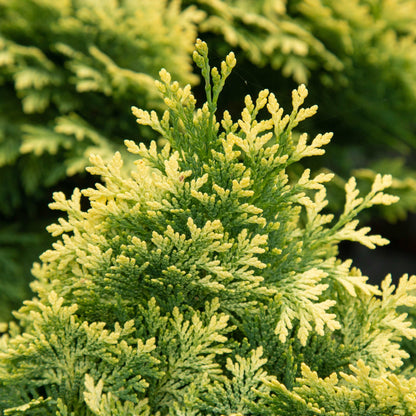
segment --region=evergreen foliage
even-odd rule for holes
[[[161,112],[164,107],[152,82],[162,64],[180,82],[197,83],[199,78],[191,72],[189,54],[198,32],[208,37],[212,52],[222,56],[232,47],[240,58],[239,76],[231,81],[232,87],[222,95],[223,106],[234,115],[241,78],[247,82],[250,92],[256,95],[259,87],[271,86],[281,94],[281,100],[288,96],[296,83],[307,83],[310,94],[326,116],[307,120],[307,129],[312,134],[327,130],[336,132],[336,139],[321,163],[345,178],[351,174],[351,169],[372,166],[374,171],[380,170],[379,163],[371,163],[389,148],[404,159],[415,147],[416,76],[415,47],[416,8],[413,0],[378,1],[374,0],[259,0],[255,1],[239,0],[155,0],[90,0],[86,1],[16,0],[0,0],[0,228],[13,221],[16,229],[22,229],[27,219],[36,220],[39,216],[39,206],[45,206],[50,197],[44,188],[73,186],[70,177],[83,173],[91,152],[99,154],[107,161],[117,149],[128,166],[131,159],[121,143],[127,137],[148,141],[153,135],[150,129],[138,129],[128,115],[131,104]],[[391,192],[401,198],[395,208],[379,210],[389,220],[401,219],[415,207],[414,171],[397,163],[393,167],[395,179]],[[19,254],[11,240],[0,252],[0,262],[11,264],[9,271],[21,268],[15,261]],[[4,281],[21,281],[21,273],[0,274],[2,291]],[[37,248],[25,243],[25,251],[35,252]],[[343,203],[331,197],[331,208]],[[17,284],[16,293],[23,293],[23,287]],[[27,242],[23,233],[18,239]]]
[[[218,69],[209,66],[207,44],[198,40],[193,57],[205,80],[207,102],[199,108],[188,84],[182,89],[166,70],[161,70],[158,87],[168,108],[160,119],[155,113],[132,108],[139,124],[150,126],[166,140],[164,148],[126,140],[127,149],[138,158],[129,176],[123,174],[123,158],[118,151],[108,163],[99,155],[92,155],[89,173],[103,177],[103,183],[81,191],[76,188],[69,200],[59,191],[50,207],[67,213],[48,229],[53,236],[60,237],[33,268],[35,299],[24,303],[0,341],[0,408],[3,415],[298,415],[411,415],[416,413],[416,381],[414,369],[400,371],[408,353],[399,346],[402,339],[415,339],[416,331],[397,308],[416,306],[416,276],[403,276],[396,289],[388,275],[380,288],[367,283],[367,278],[348,261],[338,260],[338,244],[344,240],[356,241],[372,249],[388,241],[359,226],[356,214],[372,206],[393,204],[398,198],[383,192],[393,183],[390,175],[376,175],[367,195],[359,194],[354,177],[347,181],[344,211],[337,217],[327,212],[326,185],[334,175],[323,173],[313,175],[308,168],[295,180],[288,179],[287,168],[306,157],[322,155],[332,135],[327,132],[310,139],[307,134],[293,135],[293,129],[317,112],[317,107],[302,108],[308,90],[302,85],[292,93],[292,111],[285,115],[274,94],[263,89],[256,99],[246,96],[241,118],[235,123],[227,111],[219,121],[216,114],[218,97],[236,61],[231,52]],[[90,205],[86,210],[81,208],[81,199],[87,197]]]
[[[12,224],[11,226],[0,228],[0,270],[3,272],[1,277],[2,281],[0,295],[0,321],[11,318],[10,312],[19,306],[22,300],[29,296],[29,287],[25,284],[31,280],[30,271],[32,256],[26,251],[27,247],[40,243],[37,234],[18,232]],[[21,277],[17,282],[15,276]]]
[[[0,279],[1,283],[0,294],[0,321],[9,321],[12,317],[12,311],[18,308],[23,300],[30,297],[34,294],[30,289],[29,285],[33,277],[31,273],[31,269],[33,262],[38,260],[40,254],[47,249],[54,240],[44,228],[49,222],[41,221],[37,218],[34,220],[26,220],[20,224],[16,223],[0,223]]]
[[[58,1],[48,0],[0,0],[0,257],[0,319],[8,319],[12,307],[29,295],[27,288],[30,280],[30,265],[40,253],[38,243],[46,238],[39,231],[44,221],[42,209],[50,199],[48,188],[70,182],[69,177],[84,172],[91,151],[108,160],[117,149],[123,152],[124,160],[128,161],[128,153],[123,151],[123,140],[128,137],[149,138],[149,131],[140,130],[138,135],[136,125],[129,115],[131,104],[139,105],[149,109],[161,109],[163,104],[154,85],[160,67],[165,66],[179,81],[195,83],[199,80],[192,72],[190,56],[196,36],[196,25],[203,13],[191,7],[181,11],[180,1],[150,0],[137,1],[91,0]],[[28,239],[27,224],[37,222]]]
[[[16,191],[22,188],[23,194],[36,195],[42,187],[53,185],[64,177],[84,171],[90,153],[94,152],[108,159],[127,137],[135,137],[137,129],[126,115],[131,105],[136,104],[150,108],[161,108],[161,102],[153,83],[161,66],[165,66],[182,82],[197,82],[189,57],[196,35],[196,23],[203,15],[193,8],[181,10],[179,1],[151,0],[136,1],[126,0],[121,1],[105,0],[101,1],[1,0],[0,5],[0,111],[0,165],[2,177],[8,175],[13,183],[2,183],[0,211],[9,215],[22,201]],[[6,186],[16,194],[11,198],[3,198]]]
[[[368,150],[367,157],[386,145],[402,152],[416,147],[416,132],[414,122],[416,106],[416,3],[412,0],[393,0],[389,1],[373,0],[260,0],[255,2],[246,0],[196,0],[199,7],[206,11],[208,17],[199,24],[199,31],[213,33],[219,36],[215,45],[226,43],[228,47],[237,48],[256,66],[268,68],[261,74],[271,82],[276,78],[276,69],[296,82],[307,84],[311,96],[319,105],[326,116],[312,123],[318,132],[329,126],[337,133],[335,145],[344,141],[351,147],[351,139],[359,146],[361,151]],[[279,90],[292,88],[292,83],[279,79]],[[346,154],[344,162],[347,168],[352,167]]]
[[[400,198],[400,203],[387,207],[381,207],[383,217],[392,222],[405,219],[408,213],[414,211],[416,206],[416,172],[405,165],[405,161],[401,158],[393,158],[389,159],[381,159],[371,165],[371,169],[367,168],[357,169],[352,172],[361,182],[361,188],[368,188],[370,184],[374,179],[377,173],[376,172],[392,174],[393,178],[391,187],[391,191]]]
[[[107,159],[117,150],[122,151],[122,140],[127,137],[148,137],[149,130],[141,130],[138,136],[126,114],[131,105],[157,110],[163,108],[152,83],[162,65],[179,81],[196,83],[198,78],[192,74],[188,56],[198,32],[220,35],[211,42],[218,54],[235,47],[253,63],[264,81],[257,83],[249,68],[241,73],[258,84],[277,83],[279,91],[290,93],[294,82],[307,84],[310,94],[326,115],[318,120],[309,120],[309,130],[315,132],[326,130],[336,131],[337,139],[332,147],[337,153],[337,166],[330,165],[331,157],[325,163],[345,176],[351,172],[351,159],[371,158],[386,145],[404,154],[416,146],[413,116],[416,109],[416,7],[413,0],[376,1],[372,0],[341,1],[337,0],[263,0],[254,2],[245,0],[151,1],[96,1],[2,0],[0,4],[0,90],[2,95],[0,129],[0,164],[2,177],[7,177],[0,188],[0,212],[9,213],[22,202],[25,194],[39,196],[41,186],[50,186],[68,175],[83,172],[92,151]],[[400,179],[405,179],[405,171],[396,171]],[[279,78],[276,69],[284,76]]]

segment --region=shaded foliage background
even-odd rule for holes
[[[416,175],[413,160],[416,144],[416,4],[411,0],[395,0],[388,2],[377,0],[261,0],[135,1],[131,0],[103,1],[0,0],[0,265],[0,320],[9,318],[10,310],[17,307],[21,299],[29,297],[30,265],[51,242],[43,227],[55,219],[47,207],[53,190],[63,190],[68,196],[75,186],[86,187],[94,180],[83,173],[91,151],[107,158],[117,149],[123,151],[122,139],[148,140],[153,137],[149,130],[139,129],[129,111],[131,104],[159,111],[164,107],[152,85],[161,67],[165,67],[181,82],[199,83],[190,62],[190,52],[197,36],[207,41],[215,64],[231,49],[235,51],[239,64],[226,86],[219,109],[227,108],[236,116],[241,111],[240,104],[247,93],[254,95],[265,87],[275,92],[286,109],[289,93],[299,83],[306,83],[310,92],[310,101],[319,105],[319,114],[305,127],[311,134],[334,130],[335,136],[326,158],[314,163],[339,173],[331,192],[336,198],[350,173],[357,174],[363,189],[367,188],[376,171],[395,174],[394,191],[402,198],[400,203],[377,212],[366,218],[374,229],[392,240],[394,245],[375,253],[349,245],[344,246],[344,257],[352,257],[374,281],[379,281],[388,270],[398,277],[403,271],[415,271],[414,215],[405,220],[407,213],[416,207]],[[340,209],[342,200],[339,196],[331,208],[334,212]],[[397,223],[393,227],[385,223],[384,218]],[[201,97],[204,89],[201,85],[197,91]]]

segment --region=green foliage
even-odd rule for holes
[[[312,96],[326,116],[309,122],[309,130],[318,132],[328,128],[338,135],[333,147],[341,173],[348,174],[351,168],[351,150],[340,153],[337,148],[346,139],[351,148],[351,139],[369,159],[385,145],[404,151],[416,147],[413,118],[416,108],[415,38],[416,10],[412,0],[377,1],[299,0],[288,2],[281,0],[246,1],[200,0],[195,2],[163,1],[107,1],[69,2],[2,0],[0,6],[0,90],[2,94],[0,128],[0,163],[2,175],[8,175],[14,182],[10,198],[1,198],[1,212],[9,212],[20,203],[25,194],[36,195],[42,186],[50,186],[68,175],[83,172],[90,153],[100,154],[106,161],[116,150],[122,151],[123,138],[137,136],[126,109],[133,105],[160,110],[162,106],[152,82],[159,69],[164,66],[178,81],[196,83],[198,79],[192,72],[188,57],[197,32],[219,35],[211,41],[218,53],[235,47],[255,65],[264,80],[258,84],[274,81],[277,69],[284,77],[277,77],[279,91],[290,92],[294,82],[307,84]],[[140,130],[140,138],[149,137],[149,130]],[[128,160],[128,154],[123,152],[123,159]],[[246,72],[254,70],[248,66]]]
[[[395,159],[382,159],[372,165],[370,169],[358,169],[354,171],[354,175],[359,179],[363,181],[363,188],[374,180],[375,172],[388,173],[392,174],[393,180],[391,187],[391,193],[400,197],[400,203],[387,208],[379,207],[382,211],[382,216],[391,222],[405,219],[408,212],[415,212],[416,206],[416,173],[407,167],[406,167],[403,159]]]
[[[35,224],[26,222],[23,227],[24,231],[18,228],[16,224],[0,223],[0,278],[1,282],[0,299],[0,322],[11,319],[11,311],[19,307],[23,299],[28,298],[31,294],[29,287],[29,283],[32,278],[30,271],[31,265],[38,257],[50,244],[50,239],[46,232],[34,232],[32,228],[40,225],[37,221]]]
[[[154,340],[149,340],[144,344],[138,341],[134,347],[127,343],[133,330],[133,322],[125,323],[123,329],[117,324],[113,332],[104,329],[105,323],[95,323],[81,322],[75,314],[76,306],[62,307],[63,298],[58,298],[53,291],[49,297],[49,304],[42,304],[38,301],[26,302],[26,306],[19,312],[26,315],[22,319],[31,321],[33,335],[26,333],[12,338],[7,344],[7,349],[2,354],[2,361],[5,365],[2,371],[10,369],[8,380],[2,385],[2,391],[7,403],[18,403],[27,398],[30,393],[37,389],[43,389],[45,396],[59,398],[65,403],[70,404],[70,409],[78,415],[85,414],[85,402],[79,393],[83,388],[85,375],[105,377],[107,390],[118,393],[119,397],[126,400],[135,399],[148,385],[142,376],[153,377],[155,372],[152,368],[157,361],[148,354],[154,347]],[[20,367],[20,357],[25,357],[25,365]],[[44,367],[49,369],[45,372],[39,372],[38,369]],[[11,409],[4,414],[14,414]],[[32,402],[28,408],[38,402]],[[50,398],[47,403],[51,405]]]
[[[165,66],[181,81],[196,83],[197,79],[193,74],[189,57],[196,34],[195,23],[203,16],[193,8],[181,11],[179,2],[153,1],[69,1],[33,0],[22,2],[18,0],[1,0],[0,5],[0,89],[2,97],[0,105],[0,164],[2,175],[10,171],[19,178],[24,194],[35,194],[44,186],[50,186],[66,176],[85,171],[89,153],[94,152],[108,158],[121,145],[124,138],[136,136],[135,128],[128,116],[128,109],[135,103],[149,108],[161,108],[161,103],[153,82],[161,66]],[[1,211],[8,213],[19,203],[19,197],[15,195],[16,202],[1,198]]]
[[[181,10],[179,1],[90,0],[86,1],[18,0],[0,0],[0,7],[0,234],[0,297],[1,301],[0,320],[8,318],[13,306],[29,295],[27,290],[30,279],[30,264],[37,258],[30,253],[39,254],[38,242],[44,238],[38,232],[43,226],[39,207],[48,205],[50,194],[46,189],[69,181],[68,177],[84,172],[91,151],[108,160],[117,149],[123,148],[123,140],[127,137],[149,139],[149,132],[143,129],[138,132],[129,110],[132,105],[161,109],[163,104],[154,85],[159,69],[164,66],[183,82],[197,83],[198,79],[192,72],[190,56],[196,35],[195,24],[203,15],[193,7]],[[28,238],[27,223],[37,221],[40,217],[34,238]],[[9,222],[13,224],[13,235],[8,228]],[[128,161],[128,153],[123,151],[124,159]]]
[[[328,128],[336,132],[337,141],[334,146],[345,140],[351,148],[351,140],[371,157],[374,151],[385,152],[383,144],[404,152],[409,146],[414,149],[416,145],[413,117],[416,107],[416,6],[413,0],[382,1],[378,0],[261,0],[256,2],[244,0],[197,0],[197,5],[207,12],[207,17],[199,25],[199,31],[217,35],[213,43],[216,48],[224,48],[224,42],[228,47],[236,48],[257,67],[265,67],[260,81],[253,77],[253,83],[273,82],[276,77],[276,69],[285,77],[291,78],[297,83],[307,83],[312,97],[326,115],[319,120],[311,121],[315,132]],[[278,78],[279,91],[291,89],[293,84],[288,79]],[[352,168],[345,149],[344,168]],[[337,158],[338,165],[341,158],[338,151]]]
[[[188,4],[195,3],[207,13],[207,17],[199,25],[199,31],[214,33],[221,36],[229,46],[240,49],[248,59],[258,67],[269,65],[274,69],[280,69],[284,76],[293,78],[297,83],[306,83],[310,78],[312,70],[318,67],[323,68],[328,72],[339,73],[343,68],[342,57],[337,56],[327,43],[329,37],[321,39],[306,23],[299,15],[299,9],[311,2],[302,0],[288,3],[284,0],[262,0],[254,2],[243,0],[226,1],[222,0],[198,0],[194,2],[184,2]],[[333,1],[326,12],[330,15]],[[343,8],[339,7],[341,14]],[[342,35],[348,36],[349,32]]]
[[[409,357],[405,363],[408,367],[409,365],[410,372],[414,371],[414,368],[416,368],[416,342],[405,338],[402,342],[402,346],[409,355]],[[407,319],[412,323],[413,327],[416,327],[416,308],[401,308],[401,312],[407,313],[409,318]]]
[[[67,213],[47,230],[58,239],[32,270],[36,278],[31,286],[38,296],[15,313],[18,324],[10,323],[8,332],[0,340],[0,410],[3,415],[318,415],[410,415],[416,412],[416,380],[413,368],[401,374],[401,367],[408,354],[399,346],[403,338],[415,339],[416,331],[397,308],[416,306],[416,276],[404,276],[396,289],[388,275],[380,288],[370,285],[351,262],[338,260],[338,242],[351,239],[372,248],[388,243],[380,236],[371,234],[368,227],[359,228],[357,214],[371,206],[393,204],[398,198],[384,192],[392,183],[391,175],[376,175],[367,195],[360,195],[353,177],[345,184],[346,198],[344,210],[337,218],[326,212],[325,186],[333,174],[312,175],[309,169],[292,181],[286,170],[302,158],[323,154],[332,134],[319,134],[311,139],[305,134],[292,134],[293,129],[316,112],[316,106],[302,108],[308,90],[302,85],[292,93],[292,113],[285,115],[273,93],[263,89],[255,100],[247,95],[240,119],[235,123],[228,112],[217,122],[217,99],[236,61],[231,52],[218,69],[209,65],[207,44],[198,40],[193,57],[205,80],[207,102],[198,109],[189,85],[182,89],[165,69],[160,72],[161,81],[156,83],[168,108],[160,119],[156,113],[132,108],[139,124],[150,126],[166,140],[164,148],[126,140],[127,151],[139,156],[131,173],[126,177],[120,152],[106,163],[100,155],[92,155],[89,172],[102,177],[103,183],[81,191],[76,188],[70,200],[61,192],[55,193],[51,207]],[[81,208],[82,195],[90,200],[88,209]]]
[[[165,107],[152,83],[160,68],[165,67],[180,82],[198,83],[199,78],[193,73],[189,55],[198,32],[208,38],[212,51],[221,56],[232,47],[240,59],[239,73],[230,80],[231,86],[222,95],[222,108],[227,108],[233,116],[239,111],[236,101],[242,78],[253,93],[265,86],[272,86],[285,100],[295,83],[307,83],[312,100],[319,105],[324,116],[307,120],[306,128],[312,134],[327,130],[336,132],[336,140],[321,163],[345,178],[349,176],[352,168],[372,166],[375,172],[394,173],[394,194],[401,197],[400,204],[377,211],[390,220],[401,219],[414,208],[414,171],[398,164],[381,166],[371,161],[385,155],[386,146],[405,156],[415,148],[416,75],[415,46],[416,9],[413,0],[376,1],[372,0],[298,0],[288,2],[284,0],[199,0],[192,2],[185,0],[122,0],[54,1],[48,0],[0,0],[0,202],[0,212],[20,230],[27,217],[37,219],[36,206],[45,206],[49,196],[44,189],[59,185],[73,187],[83,173],[91,152],[108,161],[116,151],[120,151],[127,167],[133,159],[121,144],[126,137],[147,141],[158,134],[142,126],[138,131],[127,110],[133,105],[161,112]],[[20,281],[20,273],[7,274],[2,281]],[[14,263],[14,256],[0,254],[0,262]],[[331,193],[331,208],[340,203]],[[16,285],[16,295],[23,292],[23,286]],[[366,171],[365,178],[376,175]],[[33,250],[28,243],[26,250]]]
[[[293,391],[287,390],[285,386],[275,380],[265,383],[271,388],[271,395],[262,394],[267,405],[258,406],[254,407],[259,414],[270,415],[282,414],[296,416],[301,414],[310,416],[317,415],[362,415],[371,416],[405,414],[412,415],[416,410],[416,403],[414,397],[414,393],[416,386],[416,380],[413,376],[410,380],[391,374],[386,374],[382,377],[371,377],[371,368],[365,365],[363,361],[359,360],[356,366],[350,365],[351,374],[341,372],[339,377],[334,373],[329,377],[322,379],[304,364],[302,370],[302,377],[298,379],[299,386],[294,387]],[[267,409],[264,413],[262,409]]]

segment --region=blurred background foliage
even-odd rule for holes
[[[179,2],[168,2],[161,0],[122,1],[70,0],[0,0],[0,81],[1,87],[0,116],[0,158],[1,174],[16,182],[3,181],[2,193],[12,192],[9,198],[0,198],[0,209],[8,215],[28,197],[43,198],[40,188],[49,188],[67,177],[83,172],[88,162],[88,154],[95,152],[108,159],[116,149],[123,148],[123,140],[128,137],[146,139],[146,131],[139,131],[129,110],[133,104],[153,109],[161,109],[162,103],[153,83],[161,67],[166,66],[180,82],[195,84],[199,79],[192,73],[191,54],[197,33],[196,23],[204,16],[194,8],[181,9]]]
[[[98,179],[84,175],[89,153],[97,153],[106,159],[118,149],[128,161],[122,142],[127,138],[145,142],[155,138],[151,132],[138,126],[130,112],[131,105],[150,110],[163,111],[163,105],[152,83],[163,66],[181,83],[199,84],[191,63],[191,53],[196,38],[201,37],[209,44],[210,52],[220,60],[232,49],[237,55],[238,65],[226,86],[220,107],[229,110],[236,119],[242,107],[242,99],[247,93],[255,95],[263,88],[274,90],[281,103],[300,82],[308,85],[310,104],[319,104],[319,114],[303,127],[312,135],[320,132],[333,131],[335,135],[325,159],[310,162],[315,169],[327,168],[338,174],[331,189],[332,210],[338,210],[342,202],[342,186],[352,173],[358,177],[364,191],[377,172],[392,173],[395,178],[392,190],[401,197],[401,202],[363,219],[393,241],[393,255],[397,274],[416,266],[408,257],[416,254],[415,239],[402,241],[404,232],[409,233],[409,220],[395,226],[396,232],[389,236],[385,221],[402,221],[416,209],[416,169],[413,162],[416,146],[416,3],[412,0],[182,0],[0,0],[0,321],[9,319],[11,310],[19,305],[22,299],[29,297],[30,265],[51,241],[44,228],[56,218],[47,208],[54,190],[63,190],[68,196],[76,185],[81,188],[91,185]],[[349,246],[345,248],[345,256],[358,257],[367,273],[376,264],[382,265],[374,271],[376,281],[384,278],[385,251],[365,264],[368,255]]]

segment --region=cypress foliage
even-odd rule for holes
[[[365,189],[371,186],[369,177],[374,178],[377,172],[393,173],[395,178],[391,192],[401,198],[394,207],[377,211],[390,221],[404,220],[408,212],[415,212],[416,174],[414,167],[409,163],[416,150],[416,132],[414,120],[416,109],[416,3],[412,0],[381,1],[377,0],[267,0],[251,1],[197,0],[196,4],[207,13],[207,18],[200,22],[198,30],[210,39],[209,46],[223,55],[231,48],[236,51],[240,62],[238,79],[231,90],[231,103],[242,77],[247,82],[253,94],[258,88],[271,87],[279,91],[282,96],[290,93],[296,83],[306,83],[312,100],[317,103],[324,115],[308,121],[308,130],[314,134],[327,130],[335,132],[336,139],[320,163],[339,175],[339,184],[352,174],[360,180],[360,188]],[[332,197],[330,209],[339,210],[342,201]],[[340,193],[333,186],[329,190],[334,196]]]
[[[70,200],[58,191],[51,206],[67,214],[47,230],[59,240],[41,256],[41,263],[35,265],[33,288],[38,295],[14,314],[19,324],[10,324],[0,343],[0,408],[3,415],[337,415],[410,415],[416,412],[416,381],[414,369],[401,370],[408,353],[399,346],[402,338],[414,339],[416,331],[397,308],[415,306],[416,277],[403,276],[395,289],[388,274],[380,288],[369,284],[351,262],[338,260],[338,244],[344,240],[356,241],[371,248],[388,243],[382,236],[370,234],[369,227],[359,228],[357,214],[374,205],[390,205],[398,199],[384,192],[393,181],[390,175],[377,175],[367,195],[360,195],[353,177],[345,184],[345,208],[338,218],[326,211],[326,185],[334,175],[305,170],[298,178],[289,179],[288,167],[306,157],[322,155],[333,134],[319,134],[311,140],[306,133],[294,134],[293,129],[317,112],[317,106],[303,108],[308,90],[302,85],[292,92],[292,111],[285,115],[274,94],[265,89],[254,99],[247,95],[240,119],[235,123],[227,111],[217,120],[217,101],[222,88],[237,60],[231,52],[218,69],[209,67],[207,44],[198,40],[193,57],[205,80],[207,102],[198,109],[189,85],[183,88],[163,69],[157,85],[168,108],[160,119],[155,113],[132,108],[139,124],[150,126],[168,143],[160,150],[154,141],[148,146],[127,139],[127,150],[138,158],[129,176],[123,174],[123,157],[117,152],[109,163],[93,154],[89,173],[102,176],[104,183],[82,191],[75,189]],[[88,198],[90,206],[82,210],[81,199]]]
[[[0,104],[0,165],[2,177],[8,175],[17,186],[10,186],[10,182],[2,183],[0,198],[0,211],[8,214],[20,204],[19,196],[4,198],[7,189],[13,189],[14,194],[21,186],[26,194],[37,194],[42,187],[54,185],[58,180],[84,171],[90,153],[95,152],[108,159],[121,146],[123,140],[136,134],[134,123],[127,116],[131,105],[139,105],[151,109],[160,109],[162,104],[153,83],[160,68],[165,65],[181,82],[197,82],[189,58],[196,36],[196,23],[203,15],[192,7],[181,11],[179,1],[167,2],[163,0],[123,1],[104,0],[98,1],[0,0],[0,90],[2,97]]]
[[[0,245],[0,319],[9,319],[10,307],[28,296],[29,267],[23,268],[20,259],[23,255],[31,263],[40,253],[38,244],[48,238],[38,232],[45,221],[42,209],[50,199],[49,188],[57,186],[74,188],[69,178],[84,172],[91,151],[109,160],[117,149],[123,152],[124,160],[128,161],[128,153],[123,151],[123,139],[137,137],[147,141],[151,135],[149,130],[138,131],[133,119],[129,116],[131,104],[150,109],[161,109],[163,104],[154,85],[159,69],[164,65],[179,81],[194,84],[199,80],[193,73],[190,56],[196,36],[196,25],[203,13],[191,7],[181,11],[180,1],[148,0],[133,1],[93,0],[58,1],[48,0],[0,0]]]
[[[244,56],[258,67],[268,67],[263,73],[272,83],[276,76],[274,69],[298,83],[307,83],[311,96],[317,101],[326,116],[312,123],[318,131],[327,124],[336,128],[338,141],[345,139],[351,147],[351,140],[356,140],[356,145],[365,141],[368,154],[381,149],[381,144],[403,151],[409,147],[414,149],[416,145],[414,120],[413,115],[416,108],[416,3],[411,0],[382,1],[378,0],[260,0],[255,2],[244,0],[227,1],[221,0],[197,0],[197,4],[206,11],[208,17],[199,24],[199,31],[214,33],[228,45],[243,52]],[[291,83],[280,78],[279,88],[291,88]]]
[[[180,82],[196,82],[188,57],[197,32],[220,35],[211,41],[218,53],[235,47],[252,62],[266,84],[270,82],[281,91],[290,92],[294,82],[308,84],[308,91],[326,115],[318,120],[309,120],[309,130],[315,133],[327,129],[337,132],[337,142],[332,146],[337,155],[337,164],[329,166],[331,158],[326,160],[327,165],[345,176],[350,174],[352,159],[381,157],[385,155],[385,145],[405,156],[416,146],[413,116],[416,110],[416,48],[415,44],[416,8],[413,0],[376,1],[372,0],[299,0],[288,2],[280,0],[248,1],[244,0],[152,1],[72,1],[55,2],[43,0],[1,0],[0,5],[0,91],[2,95],[0,129],[0,165],[3,181],[0,188],[0,211],[8,214],[21,204],[24,193],[38,197],[41,186],[52,186],[67,175],[83,172],[90,152],[100,153],[106,160],[117,150],[122,152],[122,139],[136,135],[126,109],[132,105],[159,110],[163,108],[152,83],[162,65]],[[408,183],[397,192],[408,195],[416,189]],[[242,73],[255,80],[252,66]],[[404,179],[407,171],[395,169],[399,178]],[[139,137],[148,136],[150,130],[141,130]]]
[[[413,0],[376,1],[300,0],[288,2],[280,0],[235,1],[211,0],[103,1],[0,0],[0,7],[0,225],[4,238],[0,238],[0,263],[11,264],[0,278],[3,293],[9,292],[7,281],[16,281],[14,298],[24,292],[28,277],[15,258],[20,256],[15,243],[30,253],[37,253],[37,245],[27,243],[26,230],[28,221],[35,224],[49,196],[44,190],[53,186],[67,187],[74,174],[83,174],[90,152],[98,153],[107,161],[116,150],[122,152],[126,165],[130,159],[122,144],[126,136],[147,141],[153,136],[150,129],[137,130],[127,113],[132,104],[161,111],[163,106],[152,81],[163,64],[179,81],[195,83],[199,80],[191,71],[189,53],[198,31],[210,38],[211,49],[222,55],[232,47],[239,55],[241,76],[247,80],[252,93],[260,86],[271,86],[284,97],[289,95],[295,83],[306,83],[313,99],[326,116],[308,120],[308,130],[313,134],[327,130],[336,132],[337,139],[329,150],[329,157],[320,162],[344,178],[351,175],[351,168],[367,168],[352,173],[361,180],[360,189],[369,188],[376,172],[395,173],[391,193],[400,196],[400,202],[391,209],[377,211],[390,220],[402,219],[415,208],[416,173],[403,163],[415,146],[414,114],[416,110],[415,7]],[[235,88],[231,95],[223,94],[223,101],[231,111],[236,99]],[[400,158],[373,163],[373,159],[385,158],[386,147]],[[7,224],[12,221],[14,230],[23,230],[19,235],[7,233]],[[343,201],[331,197],[331,209],[337,210]],[[36,239],[45,240],[45,235],[37,235]]]

